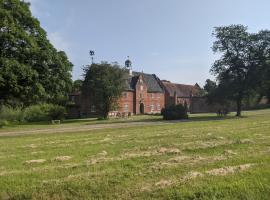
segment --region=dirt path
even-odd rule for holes
[[[171,123],[175,123],[179,121],[155,121],[153,122],[136,122],[122,123],[102,124],[84,125],[77,127],[79,126],[69,127],[64,127],[46,128],[42,128],[29,130],[15,131],[0,132],[0,136],[12,136],[27,135],[43,133],[54,133],[73,132],[78,132],[96,130],[100,129],[119,128],[133,127],[144,126],[159,125],[163,125]]]

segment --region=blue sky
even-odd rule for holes
[[[96,51],[95,62],[105,61],[112,62],[116,61],[123,65],[126,58],[129,55],[133,63],[133,70],[157,74],[161,79],[165,79],[178,83],[193,84],[198,83],[202,86],[207,78],[213,78],[209,73],[210,68],[217,56],[213,54],[211,47],[214,40],[212,36],[213,27],[234,24],[241,24],[249,26],[249,31],[254,32],[263,29],[270,29],[270,14],[269,10],[270,0],[148,0],[30,0],[33,15],[39,19],[43,28],[47,31],[48,37],[57,49],[65,51],[74,65],[73,74],[73,79],[81,78],[82,66],[90,63],[89,52],[91,48]]]

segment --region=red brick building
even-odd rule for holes
[[[169,81],[164,80],[162,81],[161,81],[163,88],[165,92],[165,106],[181,104],[184,105],[186,104],[189,110],[192,100],[193,97],[199,96],[199,91],[200,89],[198,85],[197,84],[193,85],[188,85],[182,84],[172,83]]]
[[[165,99],[164,90],[161,82],[156,75],[152,74],[148,74],[140,72],[132,72],[131,61],[127,60],[125,63],[127,69],[127,73],[125,79],[125,87],[124,91],[118,101],[119,106],[117,110],[110,112],[110,116],[113,116],[121,114],[126,114],[130,115],[137,114],[151,114],[160,113],[162,108],[164,108],[165,104]],[[97,114],[97,111],[94,105],[91,104],[91,99],[86,97],[82,97],[78,91],[69,95],[69,99],[72,104],[68,106],[68,113],[70,118],[87,117],[93,116]]]
[[[197,96],[199,91],[199,87],[198,86],[178,84],[172,83],[168,81],[162,81],[154,74],[148,74],[141,72],[132,72],[131,61],[127,60],[125,64],[127,71],[125,79],[125,87],[124,91],[118,101],[118,109],[110,112],[110,116],[115,116],[121,114],[126,114],[130,115],[137,114],[153,114],[160,113],[162,108],[169,105],[183,104],[187,104],[188,108],[190,107],[193,96]],[[88,117],[97,115],[97,111],[95,105],[91,105],[91,99],[86,97],[82,97],[78,91],[74,93],[70,94],[69,98],[72,103],[68,108],[69,117],[72,118]]]
[[[125,90],[122,94],[121,98],[119,100],[119,109],[116,111],[112,111],[113,114],[118,112],[122,113],[141,114],[149,114],[160,113],[162,108],[165,106],[164,97],[164,91],[160,83],[160,81],[154,74],[150,74],[135,72],[130,71],[126,79]]]

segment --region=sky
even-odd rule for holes
[[[209,72],[212,64],[219,57],[213,53],[211,48],[215,39],[212,35],[214,27],[235,24],[242,24],[249,27],[249,32],[256,32],[263,29],[270,29],[270,14],[269,10],[270,0],[29,0],[31,4],[31,9],[33,16],[39,19],[42,27],[46,30],[49,40],[59,50],[65,51],[74,66],[72,74],[74,80],[82,78],[82,66],[92,63],[88,51],[95,50],[95,62],[105,61],[110,62],[117,62],[122,66],[129,55],[132,62],[133,70],[157,75],[161,79],[165,79],[175,83],[190,84],[198,83],[202,86],[207,78],[215,79]]]

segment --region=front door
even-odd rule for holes
[[[140,103],[140,114],[144,114],[144,104],[142,103]]]

